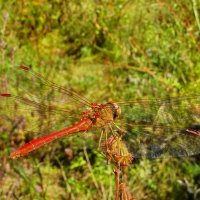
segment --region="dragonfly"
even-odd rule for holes
[[[45,134],[35,139],[34,133],[32,139],[11,153],[10,158],[18,158],[26,155],[57,139],[70,135],[74,135],[82,133],[87,134],[89,131],[98,130],[99,141],[98,146],[110,161],[126,166],[131,164],[135,158],[147,158],[151,159],[170,156],[177,157],[196,155],[200,153],[200,94],[196,94],[167,98],[143,99],[119,102],[112,101],[104,103],[91,102],[86,98],[71,89],[59,85],[49,80],[45,77],[26,66],[20,66],[12,70],[16,74],[15,84],[20,88],[16,91],[8,93],[0,93],[0,118],[9,123],[9,121],[14,124],[10,133],[14,132],[15,129],[22,130],[27,126],[25,120],[30,128],[36,127],[38,132]],[[18,114],[22,116],[18,121],[14,120]],[[60,129],[56,130],[57,124],[61,124]],[[72,119],[78,120],[70,125]],[[31,121],[35,121],[36,126]]]

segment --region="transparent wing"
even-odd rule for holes
[[[168,99],[156,100],[144,100],[131,102],[121,103],[122,110],[122,114],[124,121],[123,125],[127,132],[125,139],[131,153],[136,157],[140,157],[155,158],[169,156],[177,157],[194,155],[200,153],[200,95],[192,95],[190,96],[180,97]]]
[[[32,133],[31,139],[35,137],[39,137],[44,134],[50,133],[53,131],[57,131],[71,125],[75,120],[80,119],[82,111],[86,109],[89,105],[89,101],[85,98],[76,93],[71,90],[64,87],[59,86],[37,73],[28,68],[23,68],[11,68],[11,71],[9,73],[10,77],[9,82],[9,89],[0,91],[1,94],[11,93],[11,95],[0,95],[0,132],[5,131],[12,134],[13,133],[25,132],[25,134]],[[36,134],[35,136],[32,134]]]
[[[63,108],[58,110],[58,105],[55,110],[52,106],[36,102],[31,101],[27,99],[21,99],[13,97],[3,98],[5,97],[0,97],[0,133],[7,133],[10,137],[13,142],[17,144],[27,142],[31,140],[53,132],[61,130],[71,125],[76,122],[80,119],[80,115],[75,115],[74,109],[70,110],[70,108],[64,110]]]
[[[18,95],[22,93],[24,96],[25,94],[31,97],[36,96],[36,97],[41,99],[44,101],[51,101],[52,99],[61,103],[66,103],[74,101],[81,104],[85,106],[90,106],[90,104],[89,100],[75,92],[71,89],[66,88],[68,87],[63,87],[53,82],[54,77],[50,77],[54,74],[46,72],[46,76],[42,76],[41,74],[34,71],[30,68],[23,66],[19,66],[21,67],[12,67],[8,73],[9,79],[10,90],[12,90],[8,92],[13,94],[17,92]]]

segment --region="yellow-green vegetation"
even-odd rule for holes
[[[18,78],[11,68],[21,65],[32,66],[34,70],[39,72],[58,84],[71,88],[94,102],[121,101],[133,100],[139,98],[164,97],[200,93],[200,2],[196,0],[187,0],[179,1],[165,0],[115,1],[111,0],[83,1],[51,0],[19,0],[0,1],[0,92],[16,92]],[[33,136],[27,136],[22,127],[21,133],[10,131],[0,119],[0,199],[14,199],[79,200],[108,200],[114,199],[114,192],[115,182],[111,165],[107,165],[105,158],[97,150],[98,132],[80,135],[74,138],[70,137],[54,142],[24,158],[13,160],[9,159],[9,154],[13,148],[18,147]],[[130,192],[139,200],[169,200],[200,199],[200,167],[199,156],[182,159],[170,158],[154,160],[136,160],[134,165],[130,167],[127,174]],[[13,128],[14,118],[8,120],[8,125]],[[25,82],[24,87],[28,90],[32,85]],[[71,119],[66,118],[66,125],[72,123]],[[69,160],[67,156],[70,151],[73,155]],[[26,117],[26,112],[21,114]],[[27,125],[32,126],[31,122]],[[32,93],[37,91],[28,91]],[[1,114],[5,111],[1,110]]]

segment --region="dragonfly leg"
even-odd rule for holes
[[[104,131],[105,130],[102,130],[100,136],[98,146],[98,150],[99,150],[101,146],[102,138]]]

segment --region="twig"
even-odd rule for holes
[[[98,191],[99,191],[99,186],[93,173],[93,171],[89,158],[87,152],[85,144],[83,149],[84,153],[87,163],[89,169],[93,180],[95,186]]]
[[[131,69],[136,71],[145,73],[153,77],[155,76],[155,72],[150,70],[146,67],[137,67],[131,66],[127,64],[123,63],[112,63],[108,61],[106,61],[105,64],[110,65],[112,65],[112,67],[124,68]]]
[[[149,68],[145,67],[137,67],[133,66],[123,63],[113,63],[109,61],[105,61],[107,62],[103,62],[105,63],[103,64],[110,65],[113,67],[119,68],[123,68],[132,70],[144,73],[149,75],[157,80],[161,83],[167,86],[167,89],[168,91],[173,89],[173,86],[170,84],[169,83],[167,79],[163,78],[163,77],[158,75],[155,70],[150,70]]]

